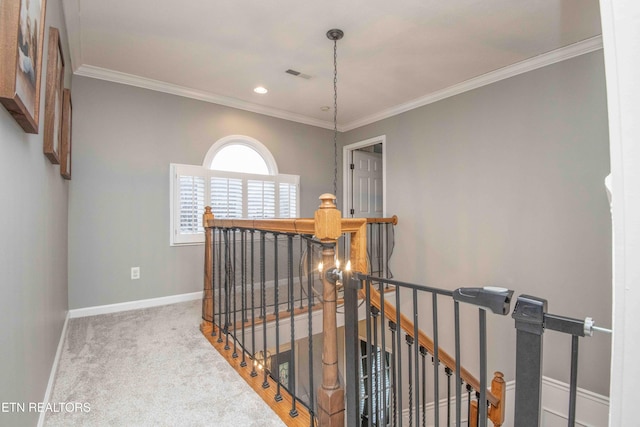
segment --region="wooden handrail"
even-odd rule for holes
[[[282,219],[214,219],[204,222],[204,228],[220,227],[223,228],[239,228],[252,229],[270,232],[274,232],[298,234],[315,234],[315,223],[314,219],[310,218]]]
[[[240,228],[261,230],[271,232],[277,232],[299,234],[315,234],[315,220],[312,218],[298,218],[292,219],[284,218],[262,219],[216,219],[212,217],[204,218],[204,228],[218,227],[225,228]],[[347,233],[356,232],[363,223],[387,223],[397,225],[399,219],[395,214],[393,217],[385,218],[341,218],[341,229],[343,233]]]
[[[396,308],[385,299],[383,309],[379,292],[370,284],[370,292],[371,304],[379,310],[384,311],[386,317],[394,322],[397,318]],[[468,371],[461,366],[460,373],[460,377],[476,391],[480,390],[480,382]],[[454,372],[456,371],[456,364],[455,359],[439,347],[438,352],[439,361]],[[417,343],[427,349],[430,354],[434,354],[434,343],[420,328],[418,331]],[[414,332],[414,325],[407,317],[400,313],[400,327],[410,336],[415,339]],[[487,390],[487,400],[494,406],[499,405],[501,401],[500,397],[496,396],[489,390]],[[359,290],[361,298],[365,298],[366,290],[364,289]]]
[[[367,223],[389,223],[395,225],[397,225],[398,221],[398,218],[395,214],[393,217],[383,218],[367,218]]]

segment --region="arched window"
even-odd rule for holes
[[[230,135],[219,140],[214,143],[206,154],[203,162],[203,166],[210,169],[216,170],[255,174],[274,175],[278,175],[278,170],[276,162],[271,153],[262,143],[255,139],[247,136],[239,135]]]
[[[211,206],[215,218],[293,218],[299,216],[299,176],[293,175],[279,174],[276,162],[269,150],[255,138],[239,135],[230,135],[215,142],[208,151],[201,166],[171,164],[171,245],[200,243],[204,241],[204,230],[201,223],[205,206]]]

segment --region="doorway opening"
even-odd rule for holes
[[[343,164],[344,168],[343,181],[344,209],[343,213],[345,217],[369,218],[384,217],[386,213],[386,136],[382,135],[370,139],[347,145],[343,149]]]

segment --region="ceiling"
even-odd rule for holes
[[[321,1],[279,0],[191,0],[179,2],[172,0],[63,0],[73,68],[75,73],[169,92],[333,129],[333,110],[323,111],[320,107],[333,105],[333,42],[326,38],[327,29],[340,28],[346,35],[338,43],[338,121],[340,130],[347,130],[427,103],[433,100],[512,75],[533,68],[602,47],[598,0],[328,0]],[[284,73],[289,68],[312,77],[307,79]],[[264,95],[255,94],[252,89],[260,84],[270,91]]]

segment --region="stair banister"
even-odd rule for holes
[[[344,427],[344,388],[339,384],[338,369],[337,328],[336,308],[337,296],[336,283],[329,280],[326,275],[322,274],[323,293],[323,336],[322,383],[318,390],[317,400],[319,425],[330,427]],[[323,243],[322,262],[325,269],[335,268],[335,247],[338,239],[341,235],[341,214],[334,202],[336,196],[326,193],[320,196],[321,204],[314,217],[315,223],[315,237]]]

